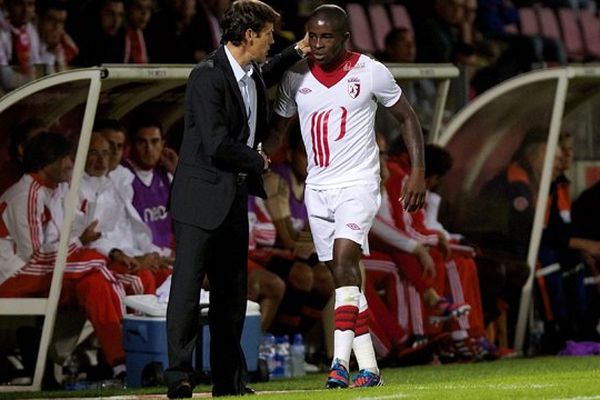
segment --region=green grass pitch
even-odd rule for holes
[[[296,400],[369,400],[424,399],[446,400],[451,399],[545,399],[600,400],[600,357],[547,357],[503,360],[485,363],[424,366],[383,370],[384,386],[379,388],[334,390],[323,390],[326,374],[312,374],[302,378],[259,383],[251,385],[260,393],[253,397],[259,400],[275,399]],[[0,393],[0,399],[111,397],[122,400],[166,398],[164,388],[95,391],[16,393]],[[210,390],[208,386],[196,387],[194,397],[207,397]]]

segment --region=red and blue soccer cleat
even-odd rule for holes
[[[326,387],[330,389],[341,388],[347,388],[349,385],[349,374],[346,368],[336,359],[330,369],[328,377],[326,383]]]
[[[359,371],[359,373],[353,377],[353,382],[350,388],[370,387],[383,386],[383,381],[380,375],[378,375],[370,371],[364,369]]]

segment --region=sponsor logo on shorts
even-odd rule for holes
[[[357,224],[353,223],[348,223],[347,226],[352,230],[353,230],[357,231],[361,229]]]

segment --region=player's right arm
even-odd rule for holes
[[[274,112],[270,124],[268,136],[263,145],[263,150],[268,154],[274,154],[282,145],[284,136],[287,134],[292,120],[297,115],[297,106],[294,97],[294,86],[291,73],[287,71],[278,86],[277,97],[274,104]]]
[[[274,113],[270,124],[268,137],[263,144],[263,149],[266,154],[271,155],[277,152],[283,143],[283,140],[288,131],[291,124],[292,118],[289,118],[281,116],[276,113]]]
[[[423,207],[425,199],[425,180],[424,141],[420,125],[416,114],[406,99],[405,95],[401,95],[398,101],[389,108],[396,119],[403,124],[402,136],[408,150],[411,161],[411,170],[407,181],[403,188],[401,198],[405,208],[408,212],[413,212]]]

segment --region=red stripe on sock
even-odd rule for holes
[[[355,335],[358,336],[369,333],[369,315],[368,311],[364,311],[359,313],[357,319],[355,329]]]

